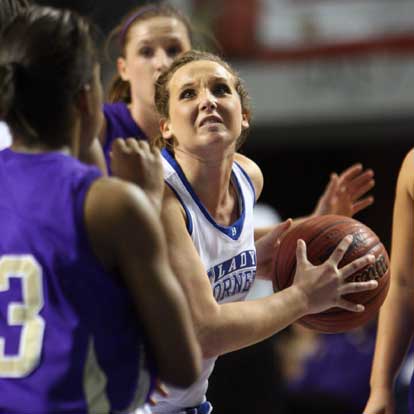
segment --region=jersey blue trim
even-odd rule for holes
[[[239,218],[230,226],[223,226],[217,223],[204,206],[192,188],[180,166],[170,152],[165,147],[162,151],[163,156],[174,169],[178,175],[181,181],[199,208],[202,213],[211,224],[220,231],[229,237],[234,240],[238,240],[242,232],[245,220],[245,201],[240,185],[234,172],[232,170],[232,182],[234,183],[238,197],[239,205],[241,201],[241,213]]]
[[[192,234],[193,228],[193,224],[191,216],[189,211],[187,207],[178,193],[173,187],[171,184],[166,181],[165,182],[174,193],[179,201],[183,207],[185,211],[185,213],[187,217],[187,221],[186,226],[188,231],[191,236]]]
[[[235,161],[235,163],[245,177],[249,183],[252,189],[254,197],[254,201],[253,205],[255,205],[257,201],[257,196],[255,188],[252,181],[250,177],[244,169],[239,163]]]

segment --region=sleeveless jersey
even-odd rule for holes
[[[147,140],[146,136],[132,117],[130,112],[125,102],[118,102],[114,103],[104,103],[103,110],[106,123],[106,128],[103,148],[108,171],[111,175],[110,162],[110,152],[113,141],[118,138],[127,138],[132,137],[139,139]]]
[[[0,152],[0,407],[0,413],[60,414],[113,413],[134,409],[145,402],[151,387],[151,375],[147,367],[147,358],[142,336],[132,310],[132,300],[119,278],[103,269],[91,249],[84,223],[84,199],[91,185],[100,175],[97,169],[82,164],[70,156],[55,152],[40,154],[22,154],[6,149]]]
[[[1,121],[0,122],[0,150],[1,150],[10,146],[12,141],[10,132],[8,127],[6,123]]]
[[[255,201],[255,191],[251,181],[247,174],[237,163],[233,163],[231,179],[239,199],[239,217],[231,226],[223,226],[217,223],[208,212],[195,193],[180,167],[171,153],[164,148],[163,153],[164,177],[167,184],[174,192],[184,208],[187,218],[187,227],[196,248],[205,267],[206,275],[210,281],[213,294],[218,303],[224,303],[244,300],[254,281],[256,272],[256,254],[254,241],[253,208]],[[199,380],[188,389],[180,390],[169,386],[170,396],[165,399],[157,395],[158,404],[152,409],[156,413],[179,413],[183,408],[196,406],[204,401],[208,385],[208,379],[213,369],[216,358],[203,359],[203,369]]]

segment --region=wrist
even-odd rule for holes
[[[285,290],[289,293],[292,301],[295,302],[290,305],[297,310],[297,320],[310,313],[310,303],[309,298],[304,289],[297,285],[298,284],[294,284]]]

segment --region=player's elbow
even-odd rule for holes
[[[222,343],[221,339],[215,329],[211,327],[206,327],[202,332],[198,331],[198,338],[200,345],[203,359],[208,359],[217,357],[222,354]]]
[[[206,339],[204,340],[200,340],[200,342],[202,350],[202,357],[205,359],[215,358],[219,356],[221,353],[218,344],[216,345],[215,341],[210,339]]]

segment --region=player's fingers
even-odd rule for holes
[[[339,175],[339,179],[341,183],[347,181],[352,180],[353,177],[358,176],[363,169],[363,168],[362,164],[358,163],[352,165],[346,169]]]
[[[364,311],[365,307],[361,304],[356,304],[348,301],[342,298],[341,298],[337,301],[336,305],[337,307],[353,312],[360,312]]]
[[[148,400],[149,405],[154,406],[158,405],[157,404],[157,400],[152,396],[150,396]]]
[[[139,152],[140,146],[139,148],[138,141],[138,140],[132,137],[128,137],[125,141],[128,148],[128,149],[133,151],[134,152]]]
[[[373,290],[377,288],[379,283],[375,280],[369,280],[371,281],[363,282],[354,282],[346,283],[342,286],[339,289],[340,294],[342,295],[361,292],[369,290]]]
[[[298,239],[297,243],[296,254],[297,265],[308,263],[307,254],[307,248],[306,244],[303,239]]]
[[[352,215],[354,215],[360,211],[373,204],[374,202],[374,198],[373,196],[369,196],[357,202],[352,205]]]
[[[328,260],[332,262],[333,262],[334,265],[338,265],[338,264],[342,259],[351,244],[353,240],[353,236],[351,235],[347,235],[340,241],[335,249],[332,253]]]
[[[138,142],[137,140],[137,145],[143,153],[148,154],[152,153],[152,151],[150,149],[149,143],[145,140],[139,140]]]
[[[275,227],[274,234],[277,239],[280,239],[285,234],[287,230],[289,230],[292,224],[292,220],[293,219],[289,218]]]
[[[277,257],[278,252],[281,244],[281,240],[279,239],[278,238],[275,242],[274,247],[274,257]]]
[[[350,195],[353,201],[358,199],[372,189],[375,185],[375,180],[373,179],[369,179],[369,180],[360,184],[356,186],[348,186]]]
[[[375,256],[371,254],[368,254],[355,260],[340,269],[340,274],[343,279],[346,280],[346,278],[355,273],[361,269],[374,263],[375,261]]]
[[[126,152],[126,144],[125,140],[121,138],[118,138],[114,140],[111,146],[111,151],[113,154],[114,155],[118,155],[124,153],[122,152]]]
[[[157,161],[161,163],[162,158],[161,153],[161,151],[157,148],[151,148],[150,146],[151,150],[151,151],[154,157]]]
[[[169,396],[169,392],[167,387],[162,383],[158,383],[156,389],[158,393],[164,397],[168,397]]]
[[[333,197],[337,191],[339,185],[338,176],[336,173],[332,173],[330,177],[330,179],[324,193],[325,197],[326,197],[329,199]]]

